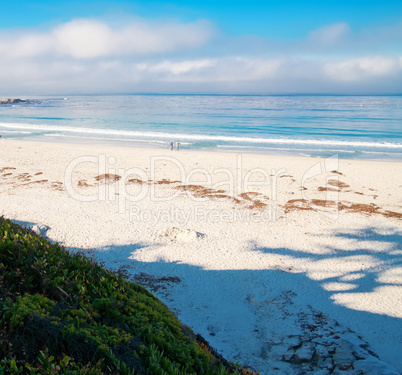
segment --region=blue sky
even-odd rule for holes
[[[332,93],[393,94],[402,92],[402,1],[285,1],[112,1],[22,1],[1,3],[0,22],[0,93],[42,94],[166,92],[173,93]]]

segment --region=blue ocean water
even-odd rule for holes
[[[378,159],[402,159],[402,96],[245,96],[213,95],[116,95],[102,96],[38,97],[35,103],[8,104],[0,106],[0,134],[5,138],[42,139],[40,140],[97,143],[118,143],[156,147],[168,147],[169,142],[178,140],[184,149],[206,149],[271,153],[285,153],[318,156],[329,156],[337,153],[340,157]]]

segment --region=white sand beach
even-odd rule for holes
[[[41,142],[0,139],[0,214],[33,229],[66,247],[92,254],[107,266],[148,287],[187,325],[200,334],[224,357],[263,374],[335,373],[356,374],[399,374],[402,369],[402,163],[337,159],[336,155],[328,159],[203,151],[170,150]]]

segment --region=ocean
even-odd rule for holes
[[[30,103],[8,104],[0,105],[0,134],[5,138],[29,139],[56,142],[70,142],[130,145],[163,148],[168,148],[171,141],[180,141],[182,149],[189,149],[302,155],[327,157],[336,154],[341,158],[392,160],[402,160],[402,96],[303,96],[299,95],[279,96],[228,95],[156,95],[77,96],[25,98],[35,101]]]

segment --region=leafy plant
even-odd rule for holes
[[[128,374],[212,374],[247,373],[242,368],[237,369],[199,344],[191,329],[182,325],[172,312],[148,290],[113,273],[83,254],[69,252],[58,244],[52,244],[29,230],[24,229],[8,220],[0,217],[0,356],[1,360],[0,375],[5,374]]]

